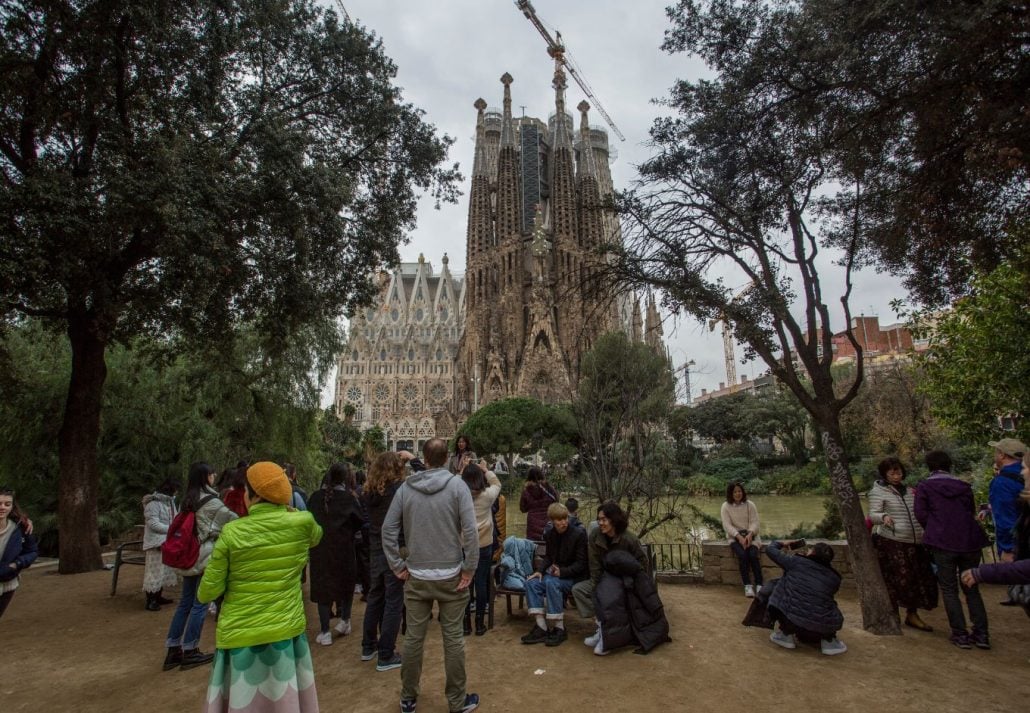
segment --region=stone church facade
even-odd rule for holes
[[[446,255],[439,276],[422,257],[417,264],[403,264],[384,280],[378,304],[352,319],[349,348],[339,359],[336,402],[340,415],[350,403],[358,428],[378,425],[386,429],[390,446],[419,447],[428,436],[451,437],[467,415],[493,401],[512,396],[526,396],[550,403],[571,401],[578,379],[581,357],[601,334],[619,329],[665,353],[654,297],[647,297],[645,316],[633,295],[610,293],[601,277],[602,244],[621,240],[617,219],[604,205],[612,190],[607,132],[588,123],[589,104],[580,102],[578,130],[565,106],[565,76],[559,67],[554,76],[555,108],[549,120],[512,116],[511,75],[503,75],[503,109],[491,111],[483,99],[477,100],[476,141],[466,236],[466,271],[461,278],[449,274]]]

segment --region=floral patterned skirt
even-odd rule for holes
[[[306,635],[302,633],[294,638],[263,645],[230,649],[217,649],[214,660],[206,698],[205,713],[315,713],[319,711],[310,650]]]
[[[143,585],[143,592],[157,592],[167,587],[174,587],[177,583],[177,577],[174,571],[163,564],[161,550],[160,548],[153,548],[145,551],[145,559]]]
[[[929,552],[923,545],[901,542],[876,535],[873,539],[880,565],[893,606],[908,609],[932,610],[938,605],[938,582],[931,565],[932,559]]]

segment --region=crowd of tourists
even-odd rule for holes
[[[464,636],[485,636],[493,586],[524,593],[532,625],[520,642],[556,647],[568,640],[565,617],[569,604],[595,628],[583,641],[599,657],[628,646],[641,655],[672,639],[649,559],[618,503],[600,503],[593,519],[581,522],[575,497],[562,502],[540,467],[529,468],[518,502],[526,517],[526,533],[507,533],[501,481],[461,435],[450,454],[443,439],[427,440],[419,458],[406,451],[380,453],[369,465],[368,476],[341,462],[331,465],[312,495],[300,488],[293,465],[242,462],[219,473],[205,462],[191,464],[183,498],[177,503],[178,483],[169,478],[143,499],[146,610],[176,603],[166,635],[164,670],[211,666],[205,711],[318,711],[302,584],[317,609],[316,645],[327,646],[361,628],[361,661],[376,659],[376,671],[401,670],[400,707],[403,713],[417,710],[426,630],[435,613],[442,633],[447,704],[451,712],[476,710],[481,699],[466,686]],[[868,521],[889,599],[907,626],[926,633],[934,630],[919,616],[943,599],[951,643],[960,648],[991,648],[987,613],[978,585],[982,582],[1010,584],[1008,603],[1030,607],[1030,459],[1022,443],[1010,438],[994,442],[996,476],[990,484],[990,512],[996,528],[997,564],[980,563],[987,539],[970,485],[952,474],[952,459],[942,450],[925,454],[928,476],[916,485],[907,484],[907,468],[896,458],[883,459],[868,498]],[[762,544],[759,510],[739,481],[728,486],[720,517],[750,605],[744,624],[772,628],[771,642],[788,650],[808,641],[830,656],[848,650],[838,636],[844,620],[835,598],[841,584],[831,545],[799,540]],[[12,491],[0,487],[0,617],[20,584],[18,574],[36,559],[37,549],[31,521],[17,509]],[[215,652],[199,649],[206,617],[216,618]],[[351,624],[354,594],[367,601],[362,622]],[[762,551],[783,573],[765,581],[762,568]],[[179,586],[178,603],[164,594]],[[399,645],[402,621],[407,632]]]

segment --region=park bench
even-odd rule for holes
[[[110,596],[114,596],[116,592],[120,569],[122,565],[145,565],[145,554],[143,550],[143,539],[126,541],[121,543],[116,548],[114,560],[112,567],[112,580]],[[141,535],[144,526],[138,525],[135,529],[134,536]]]
[[[489,604],[488,615],[488,628],[494,628],[494,603],[498,596],[504,596],[506,601],[506,607],[508,618],[513,614],[512,597],[517,598],[517,608],[522,609],[525,605],[525,590],[510,589],[496,584],[495,572],[499,564],[491,566]],[[536,546],[533,561],[534,571],[538,571],[542,565],[545,552],[545,543],[541,541],[534,541]],[[652,579],[656,579],[655,554],[650,544],[641,543],[649,564],[649,573]],[[568,608],[571,592],[565,596],[565,607]]]

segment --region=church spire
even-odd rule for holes
[[[505,71],[500,80],[504,86],[503,105],[503,113],[501,137],[501,147],[514,147],[514,132],[512,114],[512,104],[511,91],[510,87],[513,82],[513,77]]]
[[[556,66],[552,86],[555,91],[555,102],[556,110],[554,147],[559,148],[571,148],[571,127],[567,125],[568,116],[566,112],[565,97],[565,91],[567,84],[564,71],[560,63],[556,59]]]
[[[480,98],[473,104],[477,111],[477,118],[476,137],[473,170],[473,176],[486,176],[488,165],[485,134],[485,118],[484,114],[487,104],[484,99]]]
[[[580,112],[581,118],[580,126],[581,148],[580,177],[597,179],[598,174],[596,160],[591,141],[588,117],[588,112],[591,106],[585,99],[578,104],[577,108]]]

